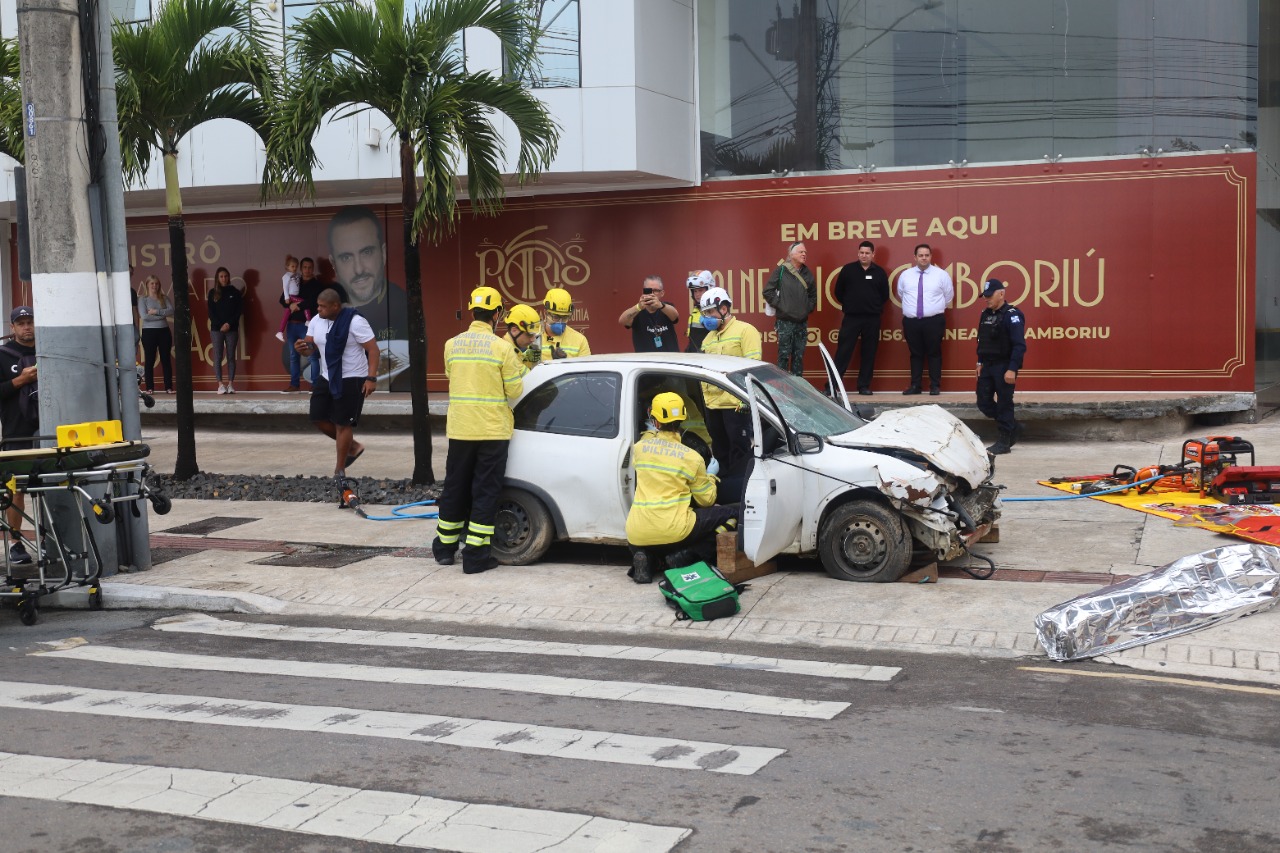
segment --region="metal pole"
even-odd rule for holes
[[[107,410],[106,389],[98,363],[105,361],[89,202],[89,139],[85,118],[86,105],[80,11],[75,0],[19,0],[17,8],[23,91],[28,201],[30,216],[32,287],[35,318],[41,433],[50,434],[59,425],[102,419]],[[80,509],[73,494],[55,506],[55,525],[64,542],[83,544],[79,528]],[[67,568],[84,572],[84,563]]]
[[[118,363],[121,368],[132,367],[136,360],[136,343],[130,296],[131,287],[117,108],[114,85],[115,73],[111,36],[112,22],[108,7],[97,6],[96,13],[98,32],[98,114],[104,145],[99,181],[107,258],[106,303],[111,309],[104,330],[114,352],[107,363]],[[126,557],[136,570],[145,570],[151,567],[148,518],[145,512],[136,517],[132,512],[121,512],[117,529],[121,532],[120,558]],[[124,437],[131,440],[141,440],[136,373],[121,370],[114,374],[118,384],[119,411]],[[136,505],[145,509],[145,502]]]

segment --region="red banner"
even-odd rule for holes
[[[791,240],[805,240],[820,289],[818,310],[810,319],[810,341],[833,348],[842,315],[830,292],[841,265],[855,260],[858,242],[869,238],[892,283],[911,264],[914,245],[926,242],[957,285],[944,346],[944,391],[972,388],[981,282],[992,276],[1008,282],[1007,298],[1028,317],[1028,351],[1020,390],[1251,390],[1254,385],[1254,155],[1218,155],[712,182],[698,188],[648,192],[512,198],[499,218],[474,218],[464,209],[455,236],[423,252],[424,304],[427,312],[430,387],[445,390],[440,351],[445,339],[463,329],[466,296],[477,284],[496,286],[511,301],[539,305],[548,287],[565,287],[575,296],[574,322],[598,353],[630,350],[630,334],[617,323],[619,314],[637,300],[646,275],[661,275],[668,298],[687,316],[686,276],[705,268],[732,294],[739,316],[765,332],[765,359],[776,356],[771,319],[764,315],[761,292]],[[399,209],[388,205],[373,210],[385,237],[348,212],[346,230],[329,231],[335,208],[188,216],[187,233],[196,339],[197,388],[212,389],[207,318],[203,300],[217,266],[226,266],[247,294],[237,384],[248,390],[268,390],[286,381],[278,340],[280,278],[285,254],[316,257],[322,277],[341,280],[384,338],[397,361],[407,360]],[[884,315],[874,390],[896,391],[907,385],[907,354],[896,297]],[[153,272],[168,281],[165,222],[132,223],[129,234],[136,281]],[[822,381],[820,358],[808,354],[806,376]],[[369,264],[381,265],[382,276],[361,275]]]

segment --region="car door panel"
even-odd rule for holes
[[[622,376],[612,370],[562,375],[536,387],[521,399],[515,409],[515,427],[509,450],[506,477],[509,482],[522,481],[541,485],[555,504],[569,539],[590,541],[625,541],[625,519],[631,496],[623,490],[624,461],[629,450],[628,431],[621,427]],[[618,473],[614,476],[600,476],[605,471]]]
[[[833,400],[848,411],[853,411],[843,380],[824,344],[820,342],[817,344],[827,375],[828,389],[827,393]]]
[[[753,378],[748,378],[747,388],[753,423],[753,463],[744,489],[741,540],[743,553],[756,564],[767,561],[793,544],[799,535],[804,506],[803,493],[805,471],[798,456],[793,455],[790,439],[771,456],[766,452],[761,407],[769,408],[785,430],[785,423],[763,387]]]

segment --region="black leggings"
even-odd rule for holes
[[[173,389],[171,353],[173,343],[171,329],[167,325],[163,328],[143,328],[140,333],[144,354],[144,374],[146,390],[150,392],[154,391],[154,365],[158,354],[166,391]]]

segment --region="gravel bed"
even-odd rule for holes
[[[337,503],[338,497],[334,477],[268,475],[222,475],[202,472],[187,481],[175,481],[170,475],[155,475],[151,481],[171,499],[270,501]],[[438,498],[439,486],[415,486],[411,481],[364,477],[352,479],[358,483],[360,499],[363,504],[396,505]]]

